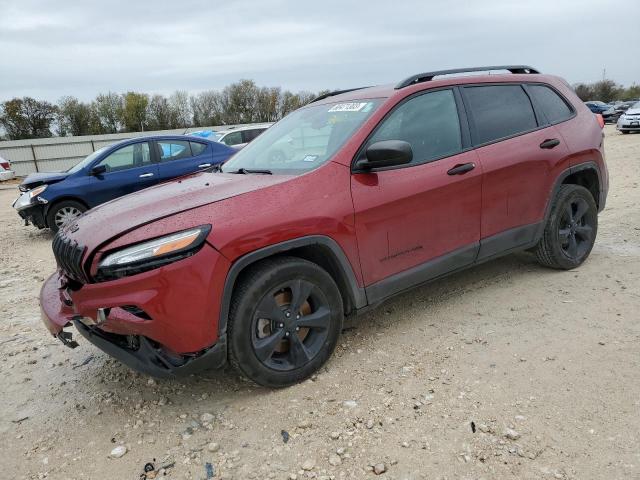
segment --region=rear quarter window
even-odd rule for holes
[[[551,88],[543,85],[529,85],[528,88],[535,102],[542,110],[548,121],[553,124],[564,121],[572,117],[573,111],[566,101]]]
[[[532,104],[521,85],[490,85],[488,86],[471,86],[463,89],[475,129],[474,144],[483,144],[532,130],[538,127]]]

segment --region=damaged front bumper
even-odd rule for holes
[[[64,329],[73,325],[82,336],[97,347],[133,369],[158,378],[171,378],[189,375],[200,370],[222,368],[227,362],[227,350],[226,335],[219,335],[212,346],[189,353],[178,353],[164,346],[152,338],[133,328],[129,331],[121,325],[121,330],[116,333],[109,326],[109,322],[104,311],[95,310],[93,319],[85,310],[79,312],[72,299],[64,278],[57,273],[48,278],[42,287],[40,299],[42,319],[48,330],[66,346],[73,348],[79,346],[71,332]],[[143,323],[149,324],[149,334],[154,335],[152,321]]]

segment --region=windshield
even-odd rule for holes
[[[74,166],[67,170],[68,173],[75,173],[82,170],[94,160],[103,152],[109,147],[105,146],[96,151],[91,154]]]
[[[295,111],[268,129],[227,161],[222,168],[222,172],[237,172],[242,169],[251,170],[267,170],[275,174],[300,174],[316,168],[330,159],[338,150],[375,110],[382,101],[378,99],[307,106]]]

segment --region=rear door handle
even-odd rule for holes
[[[447,171],[447,174],[451,176],[456,175],[461,175],[466,173],[474,169],[476,164],[472,163],[466,163],[464,164],[459,164]]]
[[[211,164],[209,163],[206,163],[198,165],[198,168],[207,168],[211,166]]]
[[[147,178],[152,177],[155,175],[152,173],[147,173],[143,174],[141,174],[140,173],[139,178]]]
[[[545,140],[539,145],[541,149],[551,149],[559,145],[560,141],[559,140],[554,138],[555,139],[547,139]]]

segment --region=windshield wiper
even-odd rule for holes
[[[227,172],[225,173],[240,174],[263,174],[272,175],[272,171],[271,170],[263,169],[253,169],[239,168],[239,169],[235,171]]]

